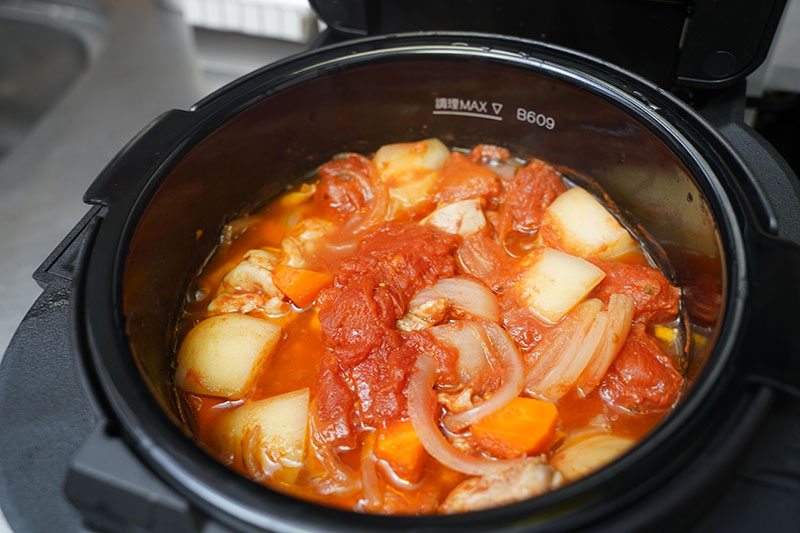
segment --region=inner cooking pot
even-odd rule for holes
[[[753,178],[730,147],[690,109],[637,77],[591,58],[540,43],[482,35],[417,34],[357,41],[316,51],[267,67],[218,91],[187,112],[173,110],[154,122],[125,148],[87,193],[88,199],[107,205],[106,216],[84,258],[89,263],[78,280],[79,318],[85,322],[91,364],[127,440],[151,467],[202,510],[235,527],[352,529],[449,528],[461,530],[509,527],[577,527],[621,511],[668,481],[723,431],[740,443],[752,429],[743,413],[761,413],[767,404],[744,379],[779,364],[765,355],[757,359],[749,348],[756,327],[778,328],[771,342],[781,343],[782,326],[753,326],[749,316],[762,310],[771,284],[762,284],[760,270],[766,262],[790,272],[798,253],[773,242],[759,230],[771,226],[770,213]],[[560,167],[568,178],[604,188],[640,237],[656,242],[654,257],[684,290],[683,310],[687,326],[698,335],[686,335],[688,385],[677,408],[650,435],[620,459],[588,477],[542,497],[501,508],[456,516],[390,517],[361,515],[300,501],[258,485],[223,467],[194,444],[182,419],[170,380],[179,316],[191,281],[218,244],[223,224],[257,208],[339,152],[350,151],[369,154],[383,144],[417,140],[436,136],[453,148],[495,143],[522,157],[542,159]],[[692,289],[701,277],[718,291],[718,300],[697,302]],[[752,288],[757,285],[767,292],[754,299]]]

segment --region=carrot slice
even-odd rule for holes
[[[472,435],[481,447],[497,457],[512,458],[528,453],[533,454],[544,452],[554,440],[558,412],[556,406],[549,402],[536,399],[517,397],[501,410],[486,417],[470,426]]]
[[[410,421],[403,421],[380,431],[376,442],[375,453],[378,458],[387,461],[397,475],[406,480],[412,482],[417,481],[421,475],[422,465],[425,454],[424,447],[416,434]]]
[[[276,287],[288,297],[297,307],[304,308],[314,303],[315,300],[320,291],[332,283],[333,278],[328,274],[282,265],[278,265],[275,269],[273,275],[273,281]]]

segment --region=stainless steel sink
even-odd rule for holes
[[[108,23],[101,10],[89,4],[44,2],[32,0],[16,1],[0,0],[0,161],[20,143],[32,126],[49,111],[59,99],[87,69],[101,44]]]
[[[173,0],[0,0],[0,151],[4,152],[0,165],[0,329],[0,359],[26,311],[41,292],[30,275],[88,209],[81,197],[90,183],[132,136],[159,114],[171,108],[188,108],[202,96],[191,34]],[[45,471],[39,483],[26,464],[19,466],[20,487],[0,486],[0,533],[37,531],[82,532],[80,519],[63,497],[63,475],[72,454],[59,460],[49,448],[34,445],[37,451],[29,459]],[[38,372],[52,372],[38,361],[30,360]],[[53,346],[70,358],[69,346]]]

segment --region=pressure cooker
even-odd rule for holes
[[[85,194],[90,210],[34,275],[45,290],[23,322],[0,369],[0,419],[6,429],[0,437],[6,498],[14,499],[13,486],[38,483],[47,474],[26,460],[27,443],[47,448],[69,467],[61,482],[75,513],[64,520],[98,530],[188,531],[405,530],[458,531],[682,528],[705,523],[712,495],[724,495],[741,464],[755,452],[773,461],[778,472],[798,459],[790,450],[781,464],[780,449],[799,431],[796,417],[777,430],[773,426],[800,393],[800,340],[791,327],[800,317],[796,303],[800,297],[800,183],[778,155],[741,121],[741,79],[712,61],[711,77],[725,82],[709,93],[714,81],[670,76],[671,92],[654,83],[663,73],[645,69],[637,73],[574,49],[515,36],[442,30],[353,37],[348,8],[333,2],[331,26],[330,44],[267,66],[224,87],[187,110],[169,110],[145,127],[108,165]],[[707,328],[709,343],[692,345],[687,376],[691,385],[677,407],[648,437],[620,459],[588,477],[541,497],[490,510],[452,516],[388,517],[337,510],[294,499],[247,480],[219,464],[194,443],[177,410],[169,375],[176,323],[190,281],[217,244],[224,223],[253,210],[340,151],[369,152],[386,143],[434,136],[456,147],[492,142],[525,157],[540,157],[600,184],[632,221],[660,244],[678,282],[690,286],[695,272],[681,259],[683,251],[698,250],[715,259],[712,271],[722,287],[721,302]],[[777,525],[796,524],[796,509],[781,517],[763,516]],[[688,321],[695,321],[690,293],[685,295]],[[730,507],[722,516],[744,512]]]

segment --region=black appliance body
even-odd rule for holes
[[[42,495],[65,482],[66,493],[89,527],[103,530],[192,531],[225,528],[248,530],[529,530],[682,528],[692,524],[746,529],[755,523],[780,527],[797,523],[796,509],[766,512],[781,499],[768,490],[754,496],[753,486],[764,485],[796,497],[797,454],[786,446],[800,429],[792,406],[800,381],[800,343],[791,329],[800,288],[800,248],[788,241],[800,242],[800,185],[776,154],[740,121],[737,88],[717,94],[704,106],[708,121],[663,90],[610,64],[556,46],[499,36],[437,32],[373,38],[335,45],[269,66],[232,84],[185,111],[170,111],[153,122],[124,148],[87,192],[86,201],[95,205],[34,275],[45,289],[16,334],[0,372],[0,417],[6,430],[0,438],[3,505],[30,506],[33,514],[20,523],[23,528],[49,523],[75,530],[81,520],[63,501],[41,503]],[[229,472],[193,444],[177,422],[166,376],[172,327],[189,281],[212,249],[224,221],[249,210],[342,149],[369,152],[384,143],[435,135],[460,146],[493,141],[525,156],[538,156],[592,177],[658,241],[694,249],[702,247],[718,258],[725,298],[709,349],[692,352],[691,388],[677,410],[641,445],[602,471],[552,494],[503,508],[461,516],[416,518],[368,516],[324,508],[277,494]],[[751,507],[709,505],[710,495],[743,494],[721,490],[751,464],[753,484],[744,487]],[[461,101],[474,101],[473,116],[462,114]],[[676,265],[676,278],[691,275]],[[46,505],[50,516],[32,515]]]

